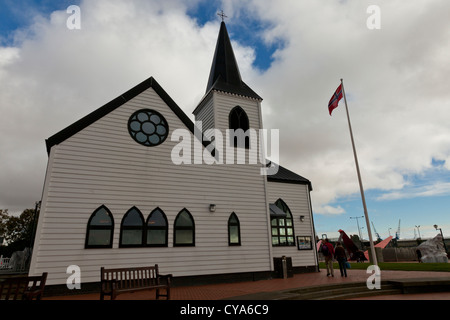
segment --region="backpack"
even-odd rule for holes
[[[327,245],[325,244],[323,244],[321,250],[323,255],[326,256],[330,255],[329,249]]]

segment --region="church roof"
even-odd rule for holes
[[[305,184],[309,185],[309,186],[310,191],[312,191],[312,187],[311,182],[307,179],[281,166],[279,166],[278,171],[276,174],[267,176],[267,180],[270,181],[287,183],[300,184]]]
[[[257,94],[247,85],[243,82],[240,73],[225,23],[222,20],[221,24],[214,55],[206,91],[207,94],[211,90],[217,90],[240,95],[260,100],[263,99]]]

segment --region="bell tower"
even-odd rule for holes
[[[209,129],[217,129],[221,131],[224,137],[226,130],[230,129],[234,130],[241,129],[245,132],[249,129],[253,129],[258,130],[262,128],[261,104],[262,98],[249,87],[242,79],[225,23],[223,20],[221,23],[205,94],[201,101],[194,111],[195,118],[197,123],[201,120],[202,130],[207,138],[211,138],[205,131]],[[249,142],[245,141],[245,148],[249,148]]]

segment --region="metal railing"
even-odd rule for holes
[[[27,268],[25,260],[20,263],[14,263],[14,261],[11,261],[11,258],[4,258],[1,255],[0,260],[0,272],[4,273],[11,272],[21,272],[26,271]]]
[[[10,258],[3,258],[3,256],[1,256],[0,259],[0,270],[7,269],[9,269],[9,266]]]

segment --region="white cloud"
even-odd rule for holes
[[[344,213],[346,211],[340,206],[335,207],[328,205],[324,205],[326,206],[321,206],[317,208],[315,206],[313,209],[314,213],[316,213],[326,215],[339,215]]]
[[[224,1],[223,8],[229,17],[227,24],[244,15],[243,10],[267,22],[268,28],[262,36],[267,43],[284,43],[275,53],[272,67],[262,74],[251,66],[256,52],[244,43],[232,42],[244,81],[264,98],[262,105],[264,126],[281,130],[280,160],[282,165],[310,179],[313,185],[312,202],[317,213],[338,215],[346,212],[342,207],[329,205],[340,197],[359,193],[343,100],[330,118],[327,109],[328,100],[338,85],[340,78],[344,78],[363,181],[365,189],[380,189],[386,192],[384,199],[407,196],[401,191],[408,186],[408,175],[424,173],[431,165],[432,159],[450,160],[450,113],[448,84],[450,41],[450,23],[446,16],[450,9],[448,0],[432,0],[420,4],[401,1],[376,1],[381,9],[381,30],[366,29],[367,6],[374,1],[233,1]],[[189,116],[204,93],[218,30],[219,19],[199,27],[185,12],[201,1],[115,1],[97,0],[81,2],[82,15],[81,30],[67,30],[65,8],[52,14],[50,20],[38,16],[29,29],[16,34],[16,48],[0,48],[0,149],[0,206],[11,210],[32,207],[41,195],[47,159],[44,140],[152,75]],[[432,190],[414,190],[409,196],[432,196]],[[445,182],[439,187],[446,191],[449,185]],[[449,160],[443,167],[448,170]]]
[[[421,197],[440,196],[446,196],[450,195],[450,182],[436,182],[435,184],[429,185],[409,188],[405,188],[405,190],[389,192],[382,195],[377,198],[377,200],[393,200],[413,198]]]

